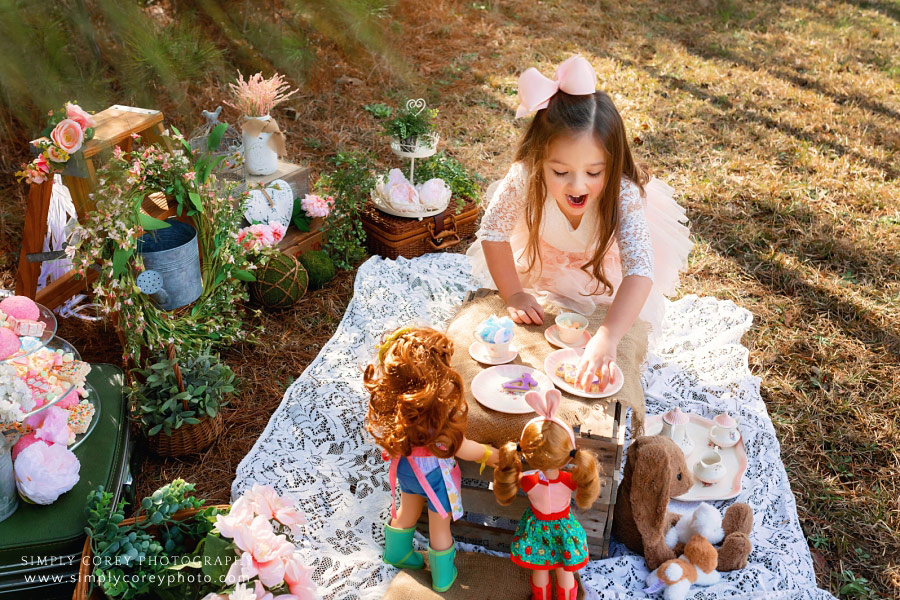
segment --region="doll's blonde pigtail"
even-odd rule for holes
[[[587,509],[591,507],[599,495],[601,484],[599,476],[599,467],[595,454],[589,450],[577,449],[573,461],[575,466],[572,475],[577,485],[577,490],[575,496],[577,506],[582,509]]]
[[[494,493],[498,503],[505,506],[510,504],[518,493],[519,477],[522,471],[522,463],[517,450],[517,443],[509,442],[499,449],[498,465],[494,470]]]

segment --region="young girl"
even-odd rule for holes
[[[576,450],[574,434],[571,428],[555,416],[562,395],[554,388],[543,396],[535,392],[526,393],[526,402],[540,415],[525,425],[518,444],[512,441],[501,448],[498,468],[494,471],[494,492],[499,504],[510,505],[520,486],[525,491],[531,504],[520,521],[513,538],[510,556],[514,563],[533,570],[531,581],[532,600],[551,600],[549,570],[555,570],[557,577],[557,600],[574,600],[578,594],[573,572],[587,564],[589,558],[585,531],[570,513],[571,494],[575,492],[577,507],[588,509],[598,497],[600,487],[596,457],[588,451]],[[526,462],[537,469],[523,474],[519,452]],[[572,473],[560,470],[572,461],[576,467]]]
[[[371,396],[367,418],[366,428],[384,450],[383,455],[391,460],[390,483],[392,494],[391,520],[385,527],[385,562],[401,568],[418,569],[424,567],[424,557],[413,550],[414,528],[427,501],[430,537],[428,550],[434,590],[442,592],[450,588],[458,575],[454,564],[456,549],[450,530],[451,514],[454,521],[463,515],[460,496],[461,473],[453,457],[494,466],[497,461],[497,449],[468,440],[464,435],[467,419],[467,408],[461,376],[450,366],[454,345],[445,335],[432,329],[407,327],[395,330],[379,344],[378,365],[369,364],[364,373],[364,383]],[[395,491],[398,478],[401,491],[400,509],[396,510]]]
[[[538,111],[520,142],[510,171],[488,194],[490,201],[477,234],[478,239],[468,251],[474,274],[484,286],[497,288],[515,322],[541,324],[545,316],[538,299],[553,301],[569,310],[590,315],[598,303],[612,303],[602,324],[588,344],[580,361],[578,383],[585,386],[592,372],[601,369],[601,387],[609,380],[618,342],[639,316],[651,324],[653,334],[658,334],[664,314],[663,295],[673,294],[692,245],[683,210],[672,198],[672,188],[657,180],[648,178],[633,160],[622,120],[609,96],[595,89],[596,77],[591,65],[579,55],[562,62],[553,82],[530,67],[519,79],[520,106],[516,117]]]

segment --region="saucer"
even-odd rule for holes
[[[509,364],[491,367],[477,374],[472,380],[470,389],[475,399],[484,406],[495,411],[512,414],[525,414],[535,412],[524,400],[525,393],[516,393],[504,391],[502,385],[512,380],[518,378],[527,373],[537,382],[538,386],[535,391],[542,394],[554,388],[553,382],[542,372],[527,366],[515,364]]]
[[[552,345],[563,348],[575,348],[577,349],[584,348],[592,336],[587,329],[583,332],[581,340],[575,344],[567,344],[560,339],[558,333],[558,326],[554,324],[544,330],[544,337]]]
[[[469,355],[475,360],[480,363],[492,365],[499,365],[507,363],[515,359],[518,355],[517,348],[513,345],[511,345],[506,355],[499,357],[491,356],[487,351],[483,343],[479,341],[474,341],[469,347]]]
[[[616,364],[615,380],[612,384],[608,384],[602,392],[588,392],[569,383],[562,378],[556,375],[557,366],[563,362],[578,363],[583,353],[581,349],[568,348],[554,351],[545,358],[544,365],[544,371],[555,385],[568,393],[586,398],[603,398],[611,396],[620,391],[624,384],[624,375],[620,367]]]

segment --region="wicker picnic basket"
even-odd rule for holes
[[[460,241],[474,235],[479,206],[472,201],[467,199],[460,212],[456,213],[455,203],[451,202],[451,206],[441,214],[421,219],[398,217],[387,214],[377,209],[371,201],[367,203],[362,212],[362,221],[366,236],[366,244],[369,254],[394,259],[399,257],[412,258],[431,252],[440,251],[458,245]]]
[[[223,432],[224,426],[221,410],[213,417],[200,418],[200,422],[196,424],[184,424],[180,427],[173,429],[171,435],[160,432],[152,436],[145,436],[150,450],[159,455],[173,457],[197,454],[208,448]],[[173,368],[179,392],[183,392],[185,388],[180,368],[175,362]],[[175,360],[176,356],[174,345],[170,344],[167,350],[169,360]],[[186,398],[183,402],[184,410],[188,409]]]
[[[76,586],[72,596],[73,600],[102,600],[105,596],[98,586],[91,591],[90,578],[92,571],[92,552],[89,536],[84,542]],[[183,521],[192,517],[198,512],[210,507],[206,506],[199,509],[187,509],[176,512],[172,517],[174,520]],[[133,525],[136,521],[134,517],[123,520],[118,526]],[[230,509],[231,505],[226,504],[222,505],[212,505],[221,511]],[[151,534],[155,534],[157,529],[155,526],[148,529]],[[146,519],[143,515],[138,521],[142,522]]]

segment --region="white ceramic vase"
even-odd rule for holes
[[[244,132],[242,134],[243,142],[244,162],[249,175],[269,175],[275,172],[278,166],[278,154],[269,144],[272,133],[261,133],[255,136],[251,136]],[[245,120],[272,121],[270,114],[260,117],[254,117],[244,116]]]

